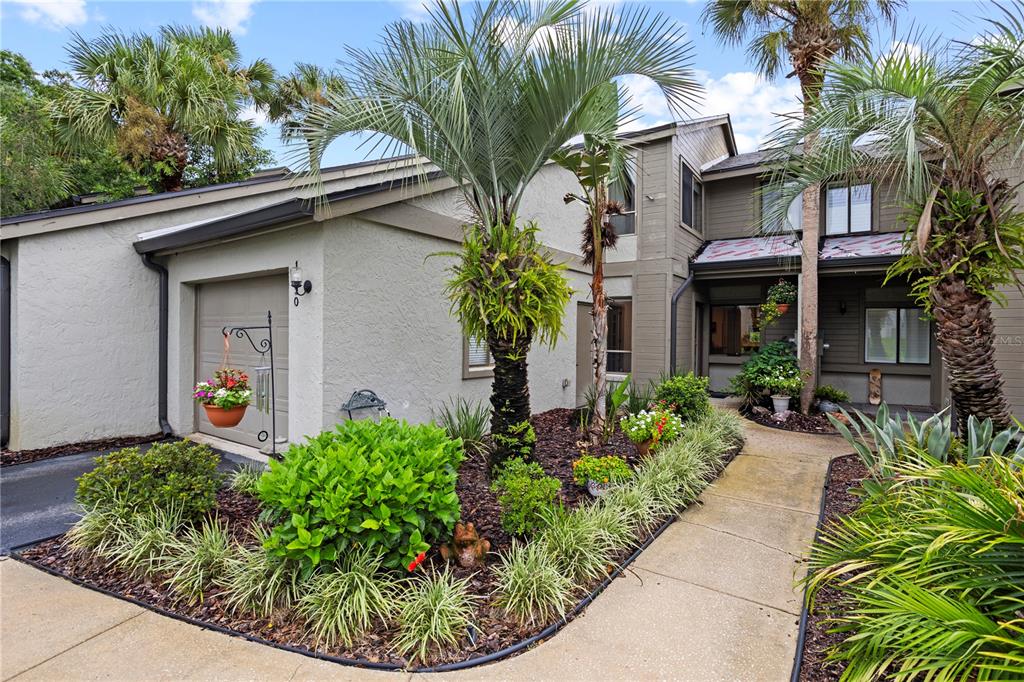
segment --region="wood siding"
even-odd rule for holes
[[[739,238],[752,236],[755,232],[755,204],[756,176],[750,175],[710,182],[705,185],[705,196],[707,223],[705,233],[707,240]]]
[[[1013,286],[1002,289],[1008,303],[1005,307],[993,306],[993,315],[995,319],[995,334],[996,362],[1004,380],[1004,390],[1016,417],[1024,422],[1024,296]]]
[[[666,226],[669,200],[668,182],[668,169],[671,162],[671,138],[656,141],[641,148],[637,155],[638,161],[636,200],[638,214],[637,227],[637,259],[644,260],[666,258],[669,252]]]

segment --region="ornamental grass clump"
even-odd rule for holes
[[[349,647],[355,639],[366,632],[376,623],[384,623],[392,618],[396,606],[397,582],[383,567],[382,556],[367,548],[348,553],[335,565],[326,567],[312,578],[305,593],[298,602],[297,610],[305,619],[317,642],[329,648],[339,641]]]
[[[560,570],[557,564],[539,543],[524,544],[514,541],[508,550],[500,555],[499,564],[493,568],[496,581],[497,604],[523,625],[546,624],[557,618],[563,618],[572,605],[573,583]]]
[[[238,468],[229,475],[228,483],[232,490],[254,496],[258,495],[259,482],[261,478],[266,471],[266,467],[262,465],[251,464],[247,464]]]
[[[463,452],[459,442],[448,437],[442,428],[432,424],[413,425],[387,417],[378,423],[368,420],[350,420],[301,444],[290,447],[281,461],[270,461],[270,470],[260,478],[259,495],[276,524],[265,546],[274,554],[300,562],[306,570],[334,560],[359,546],[383,555],[384,567],[403,571],[434,543],[449,538],[460,511],[455,485]]]
[[[399,653],[412,660],[426,661],[430,652],[441,653],[457,645],[469,626],[478,599],[469,593],[469,578],[458,579],[447,569],[413,581],[405,593],[399,597],[397,620],[399,631],[394,643]]]
[[[234,546],[224,525],[217,518],[207,518],[197,527],[186,527],[183,533],[167,546],[167,554],[159,563],[158,570],[168,574],[167,583],[183,597],[194,603],[202,600],[206,589],[223,574],[228,560],[234,553]]]
[[[449,438],[460,440],[466,453],[475,455],[484,454],[488,448],[485,440],[488,430],[491,408],[479,401],[471,401],[461,396],[454,396],[440,405],[436,411],[432,410],[434,422],[445,430]]]
[[[251,527],[251,534],[255,544],[251,546],[236,544],[229,557],[225,560],[222,573],[215,579],[216,585],[224,590],[224,598],[228,606],[237,613],[248,613],[261,617],[268,617],[277,609],[290,608],[298,599],[301,588],[299,567],[295,562],[270,554],[263,545],[269,535],[265,527],[254,521]]]
[[[543,546],[560,571],[578,587],[582,587],[607,574],[607,568],[616,550],[616,544],[612,535],[604,530],[596,517],[578,510],[570,511],[558,506],[546,513],[546,525],[535,541]]]
[[[123,501],[118,500],[118,495],[109,498],[115,502],[104,504],[94,504],[86,509],[82,516],[69,530],[65,536],[64,541],[75,552],[90,550],[102,556],[106,556],[114,544],[121,528],[131,518],[132,514]]]
[[[893,465],[896,478],[891,485],[866,496],[858,510],[826,526],[812,548],[807,586],[811,605],[825,587],[839,591],[843,608],[830,614],[832,626],[845,637],[830,653],[830,659],[847,663],[842,680],[984,680],[1019,680],[1024,666],[1024,528],[1024,471],[1020,462],[1003,455],[982,456],[972,463],[934,461],[920,448],[914,456]]]
[[[179,507],[173,506],[167,509],[154,508],[143,512],[138,512],[113,527],[113,539],[104,553],[113,563],[123,569],[142,576],[148,576],[158,572],[167,560],[175,545],[177,532],[183,524],[183,518]]]

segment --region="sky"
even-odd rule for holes
[[[384,25],[400,19],[423,21],[426,17],[421,0],[386,1],[188,0],[161,2],[79,0],[0,0],[0,47],[24,54],[37,71],[67,68],[65,46],[74,32],[91,39],[108,30],[153,33],[163,24],[215,25],[232,30],[246,62],[261,57],[270,61],[279,72],[287,73],[295,62],[307,62],[330,68],[345,60],[346,47],[374,48]],[[707,92],[693,116],[730,113],[740,153],[758,149],[777,123],[776,115],[798,110],[798,87],[794,78],[765,81],[757,76],[742,47],[722,47],[711,33],[703,33],[699,16],[704,2],[679,1],[646,3],[683,25],[694,47],[694,70]],[[990,3],[935,0],[911,0],[900,13],[896,28],[875,32],[876,49],[884,51],[899,43],[918,45],[945,38],[969,40],[982,31],[978,16],[994,13]],[[669,122],[670,114],[654,83],[640,77],[626,77],[623,82],[643,116],[630,127],[643,127]],[[325,166],[375,158],[380,152],[352,137],[336,140],[326,152]],[[265,128],[264,145],[272,150],[280,165],[287,165],[292,153],[278,141],[278,131],[254,111],[249,115]],[[598,0],[604,6],[617,6],[616,0]]]

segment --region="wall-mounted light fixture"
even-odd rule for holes
[[[290,276],[290,283],[296,294],[293,300],[294,306],[299,306],[299,297],[309,293],[312,289],[312,283],[308,280],[303,280],[303,273],[296,260],[294,268],[291,269]]]

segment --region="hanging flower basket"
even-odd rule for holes
[[[790,307],[790,303],[780,303],[776,304],[776,308],[779,314],[783,315],[787,313]]]
[[[231,408],[223,408],[207,404],[202,404],[208,419],[213,426],[220,428],[231,428],[237,426],[244,417],[248,405],[242,405]]]
[[[216,371],[213,379],[196,383],[193,392],[193,398],[202,405],[211,424],[219,428],[230,428],[238,425],[243,418],[247,407],[250,403],[252,392],[248,383],[248,374],[238,369],[225,368]]]

